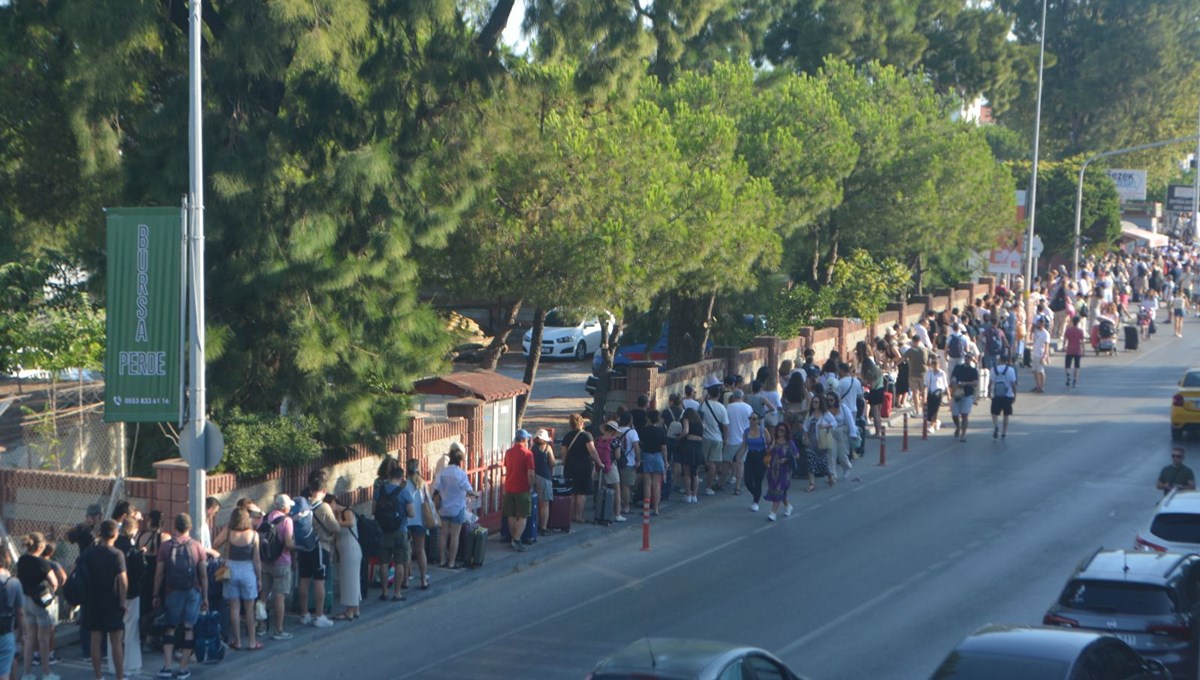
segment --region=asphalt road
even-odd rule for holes
[[[877,467],[878,440],[868,440],[868,455],[852,472],[862,480],[808,494],[794,486],[795,516],[775,523],[747,511],[748,497],[723,495],[667,513],[653,525],[653,551],[640,553],[640,533],[633,527],[601,533],[577,547],[350,626],[339,626],[277,655],[273,650],[216,674],[225,677],[408,678],[418,679],[581,678],[607,653],[645,635],[711,638],[763,646],[777,653],[795,669],[813,679],[926,678],[957,640],[987,622],[1038,622],[1076,564],[1099,546],[1128,547],[1160,496],[1152,485],[1170,450],[1167,415],[1172,388],[1200,344],[1200,323],[1188,320],[1193,337],[1178,340],[1161,333],[1139,353],[1085,360],[1081,386],[1066,393],[1059,368],[1050,373],[1048,395],[1030,395],[1031,376],[1024,370],[1016,417],[1006,442],[993,441],[981,415],[965,444],[952,441],[946,429],[925,443],[915,431],[909,453],[901,453],[898,437],[889,438],[888,467]],[[1187,444],[1193,463],[1200,462],[1196,443]],[[494,540],[488,548],[494,554],[507,550]]]

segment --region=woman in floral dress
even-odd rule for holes
[[[791,437],[790,429],[787,424],[781,423],[774,430],[773,444],[768,450],[765,460],[768,489],[764,499],[772,502],[772,510],[768,516],[768,521],[775,521],[780,505],[784,505],[784,515],[791,516],[793,508],[786,498],[796,460],[799,453]]]

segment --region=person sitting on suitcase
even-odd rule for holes
[[[532,513],[531,491],[535,484],[535,469],[533,453],[526,444],[531,438],[530,432],[520,428],[517,433],[512,447],[506,451],[504,459],[505,470],[504,493],[502,504],[502,516],[508,524],[513,549],[519,551],[526,550],[520,539],[525,529],[525,525]]]

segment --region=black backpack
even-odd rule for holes
[[[382,550],[382,540],[383,532],[380,524],[376,520],[354,512],[356,519],[356,527],[355,537],[359,544],[364,558],[371,558],[378,557]]]
[[[198,566],[191,548],[191,540],[179,541],[172,539],[167,562],[165,566],[166,584],[171,591],[185,591],[196,586],[197,582],[196,570]]]
[[[272,564],[285,552],[285,544],[278,529],[279,524],[285,519],[286,515],[281,514],[273,520],[269,521],[264,517],[258,528],[260,557],[262,562]]]
[[[79,555],[62,591],[65,599],[72,606],[81,606],[86,599],[88,588],[88,572],[84,558],[86,551]]]
[[[993,327],[987,331],[987,336],[986,345],[988,354],[994,356],[1000,356],[1003,352],[1003,343],[1000,332],[998,328]]]
[[[7,587],[14,577],[10,577],[0,582],[0,635],[6,635],[13,632],[14,628],[15,614],[15,598],[10,599]]]
[[[614,437],[610,446],[614,463],[618,469],[623,469],[629,466],[626,455],[626,446],[627,432]]]
[[[381,491],[381,495],[376,502],[374,516],[380,527],[383,531],[390,532],[398,531],[403,525],[400,510],[399,496],[404,487],[399,485],[391,492]]]

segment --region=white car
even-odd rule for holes
[[[578,360],[585,360],[600,346],[602,329],[599,315],[593,314],[583,314],[564,307],[557,307],[547,313],[542,338],[542,358],[572,358]],[[524,356],[529,357],[532,331],[527,331],[523,337],[522,346]],[[615,324],[615,320],[610,313],[604,312],[610,328]]]
[[[1148,526],[1137,532],[1134,548],[1138,551],[1183,553],[1200,552],[1200,491],[1178,490],[1170,493],[1160,501]]]

